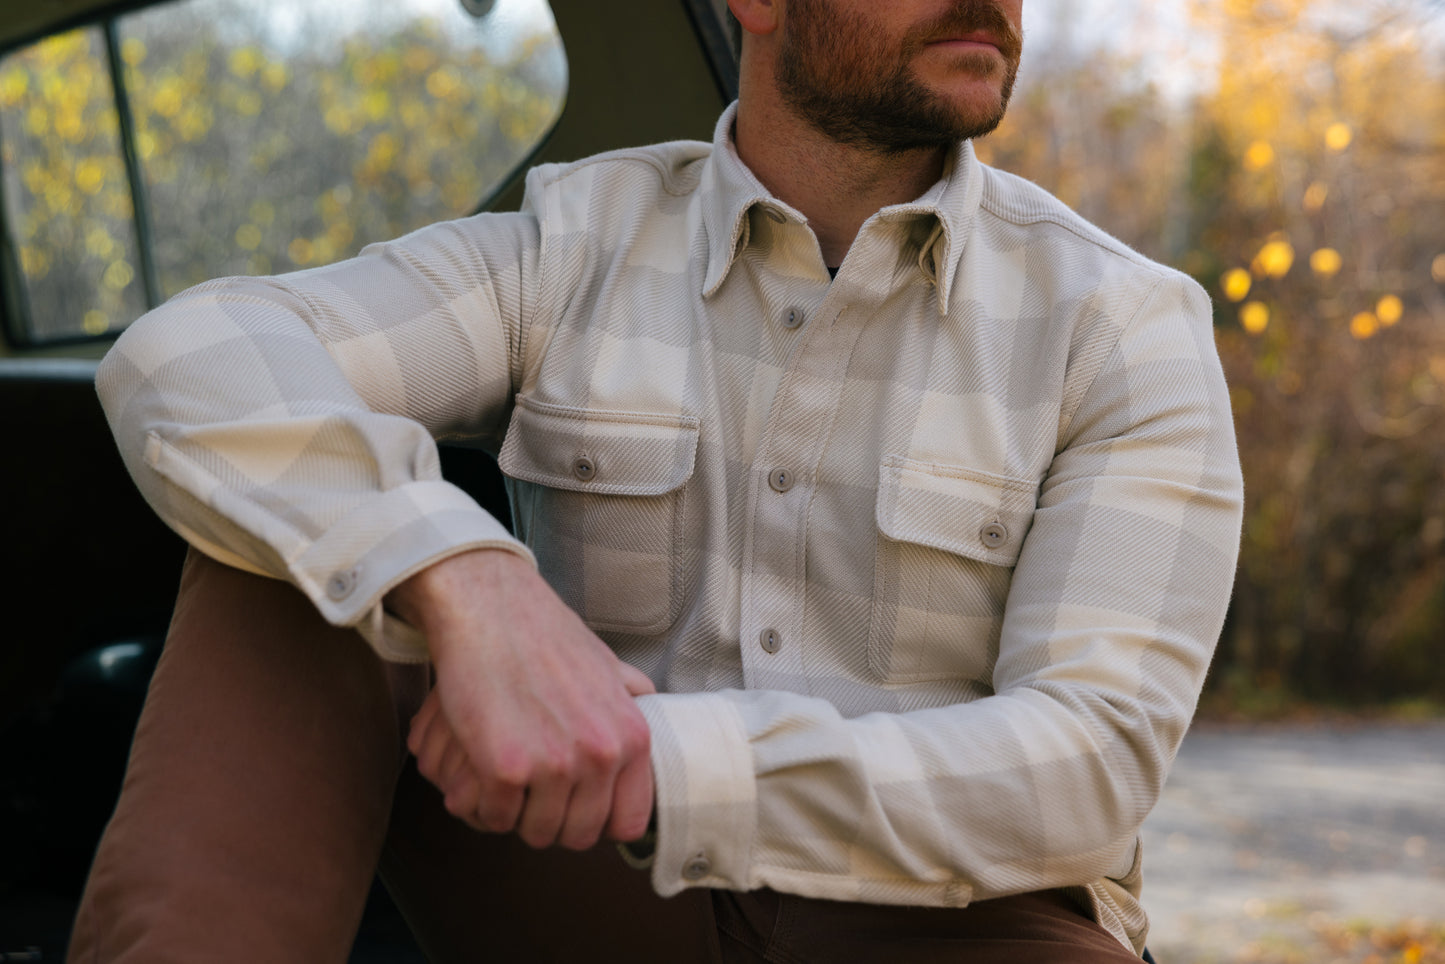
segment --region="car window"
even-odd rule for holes
[[[562,46],[543,0],[306,0],[282,5],[258,0],[181,0],[46,39],[0,60],[0,147],[4,222],[22,297],[9,299],[23,341],[36,342],[108,334],[181,289],[215,276],[288,272],[350,256],[367,243],[476,210],[536,148],[559,117],[567,79]]]

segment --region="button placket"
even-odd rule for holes
[[[835,285],[811,313],[794,315],[800,331],[774,393],[771,411],[754,454],[741,587],[741,647],[745,684],[767,688],[786,676],[802,672],[805,645],[802,622],[807,587],[803,578],[808,538],[804,523],[811,505],[812,486],[837,412],[843,374],[862,330],[869,306],[859,303],[858,323],[839,324],[844,293]]]

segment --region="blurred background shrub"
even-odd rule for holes
[[[1141,5],[1096,23],[1102,4],[1060,4],[1029,39],[1029,64],[1004,127],[978,146],[984,159],[1037,181],[1133,246],[1196,277],[1215,299],[1216,334],[1230,384],[1246,480],[1246,506],[1241,563],[1228,623],[1212,675],[1209,698],[1216,706],[1260,706],[1297,699],[1347,703],[1445,700],[1445,5],[1425,0],[1196,0],[1182,4]],[[1127,30],[1127,40],[1080,41],[1112,30]]]

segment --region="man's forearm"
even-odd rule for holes
[[[649,821],[653,798],[648,729],[633,697],[654,691],[649,678],[621,661],[565,606],[526,561],[506,551],[482,550],[451,557],[411,577],[388,596],[388,604],[424,633],[437,670],[437,687],[414,724],[409,741],[422,773],[443,791],[449,811],[479,829],[496,832],[516,832],[531,846],[591,847],[603,836],[626,841],[642,835]]]

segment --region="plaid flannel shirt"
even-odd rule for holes
[[[704,885],[883,903],[948,905],[1041,888],[1068,887],[1105,927],[1137,951],[1144,942],[1137,838],[1192,713],[1226,606],[1237,549],[1242,494],[1230,413],[1203,291],[1090,226],[1035,186],[981,165],[963,142],[931,191],[870,217],[832,280],[804,216],[770,195],[735,155],[728,110],[712,143],[674,142],[531,171],[524,211],[438,224],[339,264],[274,279],[225,279],[190,290],[132,325],[103,363],[99,388],[131,471],[158,512],[194,545],[227,563],[295,582],[332,623],[356,626],[387,659],[424,659],[424,641],[381,611],[383,593],[419,569],[468,547],[495,546],[531,555],[552,585],[622,657],[652,675],[661,693],[639,700],[652,729],[659,837],[652,883],[662,895]],[[508,476],[518,540],[439,475],[434,438],[490,447]]]

